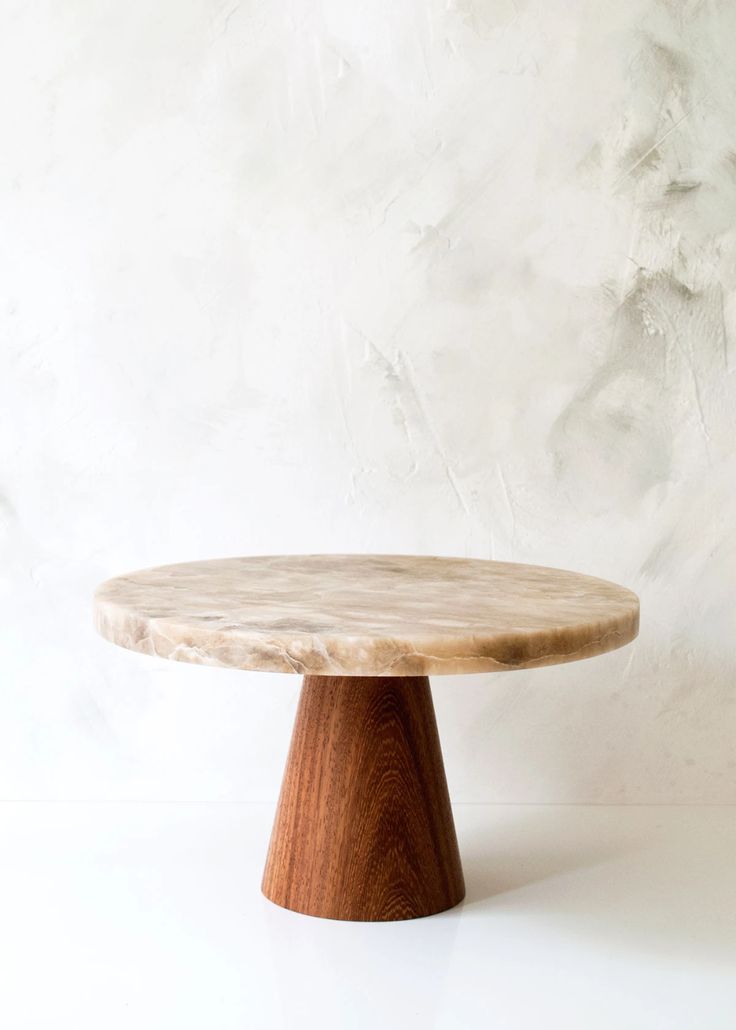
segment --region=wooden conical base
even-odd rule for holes
[[[428,678],[424,677],[378,678],[306,676],[304,680],[262,884],[263,893],[276,904],[306,914],[336,919],[374,921],[406,919],[433,914],[455,906],[464,896],[464,883]]]

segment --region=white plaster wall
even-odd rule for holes
[[[18,798],[271,799],[277,791],[298,687],[297,678],[210,670],[135,656],[99,641],[90,628],[90,593],[103,577],[151,564],[243,553],[355,550],[469,555],[569,567],[621,581],[642,595],[642,634],[633,648],[577,665],[514,674],[434,680],[452,795],[470,801],[736,802],[736,656],[734,652],[736,355],[736,6],[727,2],[429,0],[288,2],[7,0],[0,14],[0,391],[1,593],[0,796]]]

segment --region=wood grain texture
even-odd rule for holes
[[[344,920],[384,921],[426,916],[454,906],[464,897],[464,883],[428,678],[424,677],[332,677],[305,676],[262,884],[263,893],[278,905],[306,914]]]

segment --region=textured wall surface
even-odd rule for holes
[[[233,554],[314,551],[434,552],[556,565],[615,579],[642,595],[642,634],[631,648],[574,666],[434,681],[451,789],[457,801],[736,801],[736,535],[736,5],[722,2],[519,0],[260,2],[9,2],[1,16],[0,483],[2,678],[0,733],[0,797],[272,799],[278,787],[298,686],[297,677],[235,673],[166,663],[117,650],[92,635],[89,596],[98,580],[143,565]]]

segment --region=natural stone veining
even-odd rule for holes
[[[139,571],[104,582],[95,593],[96,628],[105,638],[125,648],[180,661],[253,670],[319,675],[402,676],[450,674],[519,669],[556,664],[601,654],[630,642],[638,633],[639,605],[636,594],[613,583],[569,571],[483,560],[412,556],[312,555],[233,558],[172,565]]]

